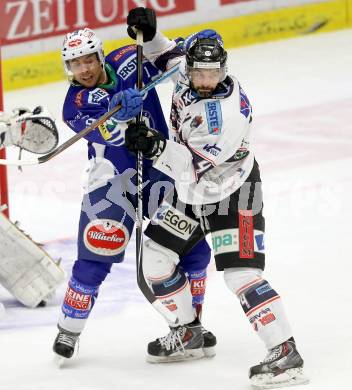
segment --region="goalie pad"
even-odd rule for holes
[[[35,307],[64,281],[66,276],[64,270],[54,262],[52,258],[41,248],[22,232],[0,212],[0,284],[4,287],[19,301],[24,305],[31,308]]]
[[[25,108],[18,108],[14,110],[12,116],[9,116],[4,113],[0,114],[0,146],[8,146],[13,145],[35,154],[45,154],[51,152],[57,147],[59,139],[58,132],[54,119],[47,109],[40,106],[38,106],[32,112]]]

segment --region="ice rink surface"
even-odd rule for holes
[[[266,227],[267,278],[282,297],[311,383],[305,387],[313,390],[350,389],[352,367],[351,261],[352,132],[351,117],[352,97],[352,29],[229,50],[229,71],[239,79],[253,106],[254,112],[253,140],[263,179]],[[134,240],[128,248],[125,263],[116,266],[101,290],[101,294],[81,339],[79,353],[67,368],[59,369],[53,364],[52,344],[57,331],[55,326],[65,285],[61,287],[51,305],[45,308],[31,310],[19,306],[5,290],[0,289],[0,299],[6,307],[6,315],[0,321],[0,390],[122,390],[249,389],[248,368],[264,358],[265,349],[247,321],[237,300],[227,289],[220,274],[210,266],[203,322],[218,338],[217,355],[214,359],[167,365],[151,365],[145,362],[146,345],[150,341],[167,333],[168,327],[140,294],[135,284],[134,255]],[[65,269],[69,271],[75,256],[75,238],[80,207],[80,185],[86,162],[86,145],[82,141],[55,159],[41,166],[25,167],[22,174],[15,168],[10,168],[11,219],[20,221],[22,226],[35,240],[46,243],[46,248],[53,257],[62,259]],[[44,104],[60,119],[60,112],[67,85],[63,82],[5,94],[6,108]],[[170,83],[160,86],[160,92],[166,112],[170,104]],[[59,121],[62,141],[74,134]]]

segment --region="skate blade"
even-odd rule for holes
[[[187,361],[200,359],[204,357],[205,357],[204,353],[202,349],[195,349],[193,350],[187,350],[185,353],[181,352],[176,352],[175,354],[168,356],[156,356],[148,354],[147,353],[146,361],[149,363],[169,363]]]
[[[208,347],[204,348],[203,346],[203,349],[204,357],[209,358],[215,357],[216,353],[215,347]]]
[[[285,387],[300,385],[308,384],[309,380],[303,373],[303,367],[299,368],[295,368],[286,370],[285,372],[279,375],[275,376],[272,374],[262,374],[256,375],[251,378],[251,384],[254,389],[271,389]]]
[[[62,356],[55,354],[54,359],[54,363],[57,367],[58,368],[62,368],[68,363],[66,362],[70,359],[68,359]]]

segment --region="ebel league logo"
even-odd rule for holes
[[[219,101],[213,101],[205,103],[206,114],[209,133],[212,134],[217,135],[221,133],[222,125],[222,116],[221,105]]]

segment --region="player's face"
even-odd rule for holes
[[[211,94],[215,89],[217,85],[220,81],[220,69],[192,69],[189,73],[190,79],[192,83],[194,88],[200,96],[205,97],[211,96]]]
[[[105,81],[105,71],[102,66],[95,53],[73,59],[69,61],[69,66],[75,80],[85,87],[93,87],[102,83]]]

